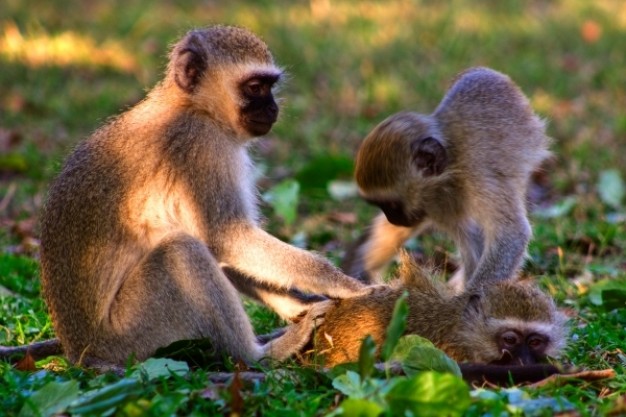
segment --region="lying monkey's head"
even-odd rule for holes
[[[469,295],[467,305],[463,314],[464,329],[463,334],[474,348],[474,362],[510,365],[539,363],[550,357],[557,357],[565,347],[567,334],[566,316],[556,308],[554,301],[529,280],[511,280],[487,284],[481,289]]]

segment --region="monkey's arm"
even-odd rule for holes
[[[229,267],[222,268],[232,284],[236,287],[238,291],[269,306],[280,316],[285,319],[293,321],[306,311],[310,309],[312,304],[326,300],[327,298],[320,295],[310,294],[305,294],[295,289],[289,289],[277,288],[266,283],[259,282]]]
[[[474,271],[467,270],[467,287],[479,286],[487,282],[495,282],[509,279],[515,276],[522,264],[531,235],[531,228],[525,214],[518,215],[490,223],[497,227],[484,229],[484,239],[481,239],[481,233],[466,233],[471,241],[463,243],[476,247],[485,247]],[[467,261],[464,255],[464,264]]]
[[[228,236],[224,245],[220,251],[219,259],[222,267],[229,267],[250,278],[273,287],[287,289],[293,288],[314,293],[327,295],[333,298],[347,298],[360,293],[367,288],[364,284],[344,274],[327,260],[318,255],[292,246],[279,240],[261,229],[249,224],[231,225],[226,232]]]

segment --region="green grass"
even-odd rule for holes
[[[0,7],[0,283],[9,293],[0,299],[0,343],[12,345],[53,337],[54,333],[39,293],[37,231],[33,228],[50,182],[70,148],[110,116],[137,102],[162,74],[168,46],[189,28],[215,23],[244,25],[262,36],[290,75],[281,92],[284,102],[279,122],[256,152],[267,177],[259,184],[264,192],[287,176],[301,180],[297,218],[287,225],[265,204],[269,230],[282,238],[316,250],[338,262],[347,246],[363,229],[375,211],[354,197],[337,202],[307,183],[307,171],[317,172],[320,162],[338,164],[328,175],[340,175],[365,134],[387,115],[405,108],[428,113],[435,108],[452,76],[472,65],[486,65],[509,74],[523,89],[538,112],[549,120],[548,132],[554,139],[555,163],[548,168],[549,191],[541,209],[571,197],[574,205],[551,217],[533,215],[534,234],[526,270],[572,315],[572,339],[563,362],[590,369],[615,368],[617,377],[609,381],[524,390],[531,397],[565,398],[583,415],[624,415],[626,390],[626,312],[608,302],[611,293],[598,286],[603,279],[625,283],[626,223],[617,216],[626,212],[622,201],[615,207],[601,197],[597,183],[605,170],[626,167],[626,53],[626,8],[621,0],[516,1],[512,0],[396,1],[273,1],[197,2],[139,0],[134,2],[110,1],[73,2],[30,0],[5,0]],[[344,398],[329,376],[289,363],[282,375],[271,371],[263,382],[245,386],[240,394],[226,384],[209,384],[207,370],[195,369],[181,376],[141,378],[114,404],[117,415],[208,415],[238,411],[246,415],[323,415],[333,410]],[[95,375],[55,360],[36,372],[22,372],[0,363],[0,414],[17,415],[45,385],[77,382],[73,389],[82,397],[92,389],[114,387],[120,377]],[[514,416],[510,391],[494,391],[495,398],[476,392],[466,416],[507,409]],[[425,237],[412,245],[426,255],[440,253],[452,258],[451,243],[437,235]],[[247,305],[257,331],[267,331],[281,322],[263,307]],[[370,378],[383,384],[385,378],[379,375]]]

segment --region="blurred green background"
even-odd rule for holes
[[[436,106],[451,78],[463,68],[483,64],[509,74],[530,97],[536,110],[550,120],[549,129],[559,161],[555,175],[562,189],[584,187],[598,169],[624,165],[626,138],[626,52],[626,3],[620,0],[578,0],[372,1],[114,1],[4,0],[0,6],[0,124],[3,155],[27,147],[25,160],[2,161],[4,177],[19,170],[34,178],[47,178],[56,168],[49,163],[107,118],[141,99],[162,74],[169,45],[190,28],[219,23],[245,26],[262,36],[291,76],[282,91],[283,107],[281,118],[269,140],[263,149],[276,169],[283,165],[294,171],[313,156],[331,153],[352,156],[361,138],[382,118],[401,109],[429,112]]]
[[[289,76],[281,91],[282,109],[279,122],[255,150],[264,176],[260,184],[262,192],[286,177],[295,176],[301,184],[300,215],[333,209],[366,214],[340,217],[339,222],[351,241],[374,212],[353,198],[341,203],[306,197],[319,197],[330,177],[349,179],[353,154],[366,133],[389,114],[404,109],[426,112],[433,111],[455,74],[470,66],[485,65],[509,74],[529,96],[536,111],[549,120],[548,134],[553,137],[555,157],[542,180],[543,203],[553,203],[568,195],[575,195],[578,203],[573,209],[575,221],[589,219],[588,211],[603,214],[603,204],[597,204],[596,185],[602,172],[612,168],[622,169],[626,156],[626,3],[620,0],[562,0],[348,1],[315,0],[305,1],[60,1],[4,0],[0,6],[0,221],[4,228],[0,235],[0,243],[16,246],[18,251],[37,254],[36,222],[47,184],[72,146],[113,115],[138,102],[162,75],[169,46],[190,28],[219,23],[246,26],[264,38]],[[306,225],[306,216],[299,216],[300,224],[285,230],[281,221],[270,218],[269,229],[295,241],[294,233]]]

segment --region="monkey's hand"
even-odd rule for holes
[[[320,301],[310,305],[310,308],[304,311],[297,316],[291,319],[291,322],[295,324],[300,323],[307,320],[312,322],[318,327],[323,323],[324,317],[327,311],[333,308],[337,305],[337,300],[331,300]]]
[[[362,289],[359,293],[354,296],[358,297],[371,298],[373,297],[378,298],[383,298],[393,293],[395,294],[394,288],[392,286],[385,284],[377,284],[375,285],[368,286]]]
[[[334,300],[338,300],[350,298],[356,298],[383,297],[387,294],[391,294],[394,288],[389,285],[385,284],[375,284],[377,285],[362,286],[359,290],[347,293],[339,294],[327,295],[330,299]]]

